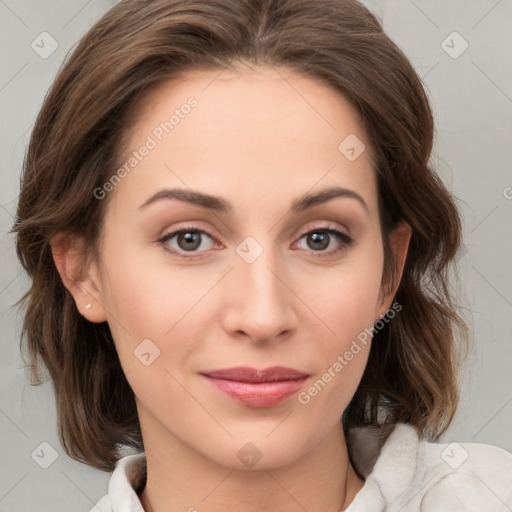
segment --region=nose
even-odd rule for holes
[[[238,254],[234,254],[234,267],[226,284],[227,292],[224,308],[223,324],[226,331],[232,335],[253,340],[260,343],[275,340],[281,340],[295,330],[298,322],[295,307],[298,302],[292,290],[291,278],[287,272],[283,261],[275,256],[275,252],[266,247],[254,261]]]

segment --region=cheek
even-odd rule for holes
[[[332,392],[339,397],[351,397],[356,388],[365,368],[372,337],[372,330],[379,288],[371,281],[367,283],[360,280],[354,283],[345,281],[342,290],[329,290],[331,300],[322,302],[319,309],[322,313],[322,319],[329,328],[329,332],[318,341],[318,355],[323,364],[318,369],[322,382],[319,384],[322,390],[322,384],[328,385]]]
[[[158,264],[153,264],[135,251],[123,250],[114,251],[113,247],[110,251],[106,249],[103,298],[109,326],[124,370],[134,390],[143,387],[149,377],[154,377],[157,367],[172,369],[172,361],[184,361],[187,356],[198,344],[205,322],[204,318],[205,312],[202,300],[219,279],[215,272],[203,272],[197,269]],[[150,363],[151,372],[145,367],[146,363]]]
[[[382,266],[382,253],[376,246],[375,250],[370,250],[354,252],[339,267],[330,269],[321,268],[313,272],[309,271],[307,279],[300,278],[302,297],[306,297],[304,302],[308,302],[322,320],[330,335],[326,339],[331,341],[327,344],[340,348],[366,328],[372,327],[376,313],[380,304],[379,300],[381,288]]]
[[[355,391],[365,368],[370,347],[376,312],[381,304],[379,300],[383,258],[376,244],[373,251],[369,245],[366,251],[361,250],[346,260],[345,264],[334,271],[319,270],[317,275],[310,274],[302,295],[321,321],[316,336],[315,357],[323,362],[318,369],[321,381],[311,393],[314,397],[318,390],[328,387],[330,391],[323,394],[321,401],[329,401],[333,396],[350,398]]]
[[[315,348],[310,352],[312,360],[316,362],[314,377],[296,398],[303,408],[311,414],[322,417],[322,428],[326,431],[339,420],[357,389],[366,366],[372,340],[372,330],[379,288],[378,281],[371,271],[363,275],[354,273],[340,281],[332,281],[324,286],[319,300],[316,305],[323,323],[329,329],[322,329],[323,335],[315,334]]]
[[[173,408],[186,410],[194,406],[179,383],[183,381],[182,375],[192,354],[201,347],[201,336],[204,332],[204,309],[200,304],[201,299],[212,285],[208,277],[184,273],[177,270],[163,277],[159,269],[149,266],[142,266],[135,271],[128,264],[116,267],[110,275],[110,303],[112,314],[109,323],[122,367],[132,389],[140,401],[146,405],[153,404],[157,410],[163,401],[172,400]]]
[[[187,317],[196,313],[195,307],[208,290],[219,280],[212,273],[197,269],[168,265],[159,260],[157,264],[134,251],[130,254],[127,250],[122,257],[117,258],[114,252],[110,253],[110,260],[105,272],[106,280],[105,307],[114,325],[127,331],[135,338],[153,337],[160,339]]]

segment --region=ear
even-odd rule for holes
[[[106,321],[105,311],[101,299],[101,290],[96,267],[92,262],[86,262],[86,256],[85,245],[83,240],[71,235],[60,233],[50,239],[51,248],[54,261],[64,285],[73,296],[78,310],[87,320],[98,323]]]
[[[391,282],[388,280],[382,282],[379,298],[379,302],[380,306],[377,311],[375,321],[383,317],[390,307],[400,283],[405,263],[412,231],[410,225],[402,220],[391,233],[389,239],[389,243],[395,268],[395,273]]]

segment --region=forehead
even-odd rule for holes
[[[124,163],[142,146],[150,144],[151,150],[133,166],[133,170],[115,190],[127,189],[131,196],[151,193],[157,187],[186,187],[219,195],[235,195],[242,199],[256,195],[282,200],[284,196],[297,197],[314,188],[335,185],[357,189],[371,204],[376,192],[368,140],[356,111],[342,95],[319,80],[303,75],[289,68],[264,66],[255,68],[241,68],[187,72],[172,80],[159,84],[139,104],[128,134]],[[354,147],[359,156],[345,151]]]
[[[363,131],[357,112],[342,94],[319,79],[302,74],[293,68],[269,66],[247,67],[239,65],[233,68],[188,71],[155,87],[138,103],[137,128],[148,133],[156,120],[165,121],[191,98],[195,98],[201,108],[194,109],[195,124],[202,124],[201,133],[212,132],[221,135],[235,128],[251,135],[269,133],[280,130],[280,141],[287,140],[300,132],[313,140],[319,131],[354,130],[362,135]],[[177,126],[172,135],[184,130]],[[297,120],[302,121],[300,125],[295,124]]]

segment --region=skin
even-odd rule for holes
[[[369,348],[368,344],[307,404],[300,403],[296,394],[275,407],[253,408],[240,404],[207,383],[199,372],[236,366],[263,368],[276,365],[291,367],[310,374],[303,391],[319,379],[365,328],[369,328],[389,309],[401,275],[411,230],[403,223],[390,239],[398,268],[397,280],[389,289],[382,284],[383,254],[376,180],[370,157],[370,143],[353,108],[342,96],[322,83],[284,68],[257,67],[217,71],[194,71],[154,89],[142,102],[127,137],[127,155],[142,145],[150,133],[192,95],[199,103],[110,193],[100,243],[100,258],[81,267],[80,241],[72,245],[63,237],[55,237],[52,245],[57,266],[81,313],[92,322],[108,321],[128,381],[135,393],[148,464],[148,481],[141,498],[145,510],[157,512],[195,509],[213,511],[335,511],[346,508],[365,483],[350,466],[340,418],[357,387],[365,367]],[[232,214],[217,213],[179,200],[162,199],[140,208],[156,191],[179,187],[219,196],[232,204]],[[352,197],[338,197],[300,213],[289,212],[293,199],[333,186],[348,188],[361,196],[367,207]],[[204,234],[200,246],[191,254],[177,237],[163,244],[158,242],[166,233],[189,226],[212,233],[213,239]],[[328,248],[318,249],[305,234],[332,226],[353,238],[349,246],[328,234]],[[367,147],[355,161],[349,161],[337,147],[350,134],[355,134]],[[235,250],[248,235],[254,238],[264,252],[249,264]],[[146,367],[133,353],[144,339],[150,339],[161,355]],[[252,468],[246,467],[236,454],[250,441],[262,457]]]

